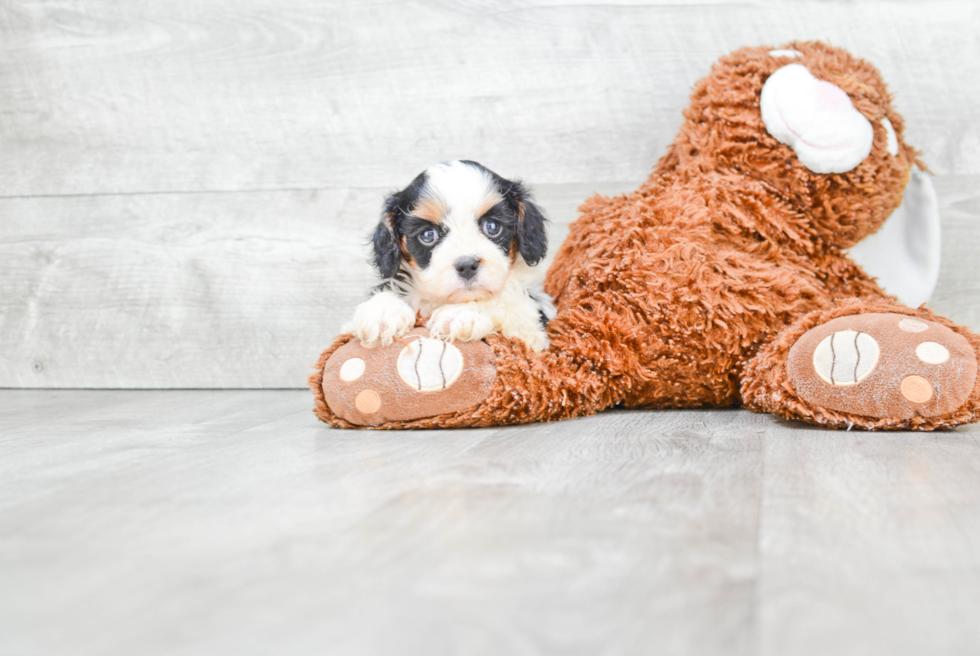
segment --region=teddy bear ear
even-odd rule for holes
[[[780,68],[767,79],[761,93],[760,106],[763,121],[769,134],[795,151],[801,163],[815,173],[843,173],[856,167],[870,154],[875,133],[868,119],[855,108],[846,92],[832,83],[817,79],[802,64],[790,64]],[[897,136],[895,146],[897,152]]]

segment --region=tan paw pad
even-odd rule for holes
[[[452,344],[430,338],[426,329],[416,329],[388,346],[376,345],[367,349],[355,339],[338,348],[324,364],[322,383],[324,399],[331,411],[352,424],[363,426],[375,426],[394,421],[410,421],[472,408],[486,398],[496,380],[495,356],[491,347],[483,341]]]
[[[931,384],[925,378],[916,375],[912,375],[905,378],[902,382],[900,387],[902,395],[909,401],[916,404],[922,404],[927,402],[933,397],[933,389]]]
[[[907,419],[916,416],[937,417],[954,411],[967,401],[976,381],[978,366],[976,354],[967,339],[951,329],[934,322],[898,314],[870,313],[837,318],[805,332],[790,349],[786,364],[789,380],[802,400],[814,406],[865,417]]]
[[[355,398],[355,406],[359,412],[367,415],[375,413],[380,409],[381,403],[381,399],[377,392],[370,390],[362,390]]]

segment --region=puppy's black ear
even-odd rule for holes
[[[394,277],[398,271],[401,263],[402,256],[396,229],[399,199],[397,194],[393,194],[386,199],[384,212],[372,238],[374,258],[374,264],[383,279],[389,279]]]
[[[514,183],[511,190],[517,213],[518,221],[516,237],[518,250],[528,265],[533,266],[540,262],[547,255],[547,242],[546,219],[541,211],[531,200],[531,193],[519,183]]]

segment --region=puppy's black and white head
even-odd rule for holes
[[[545,218],[531,201],[529,192],[520,182],[506,180],[476,162],[454,161],[436,165],[423,172],[406,188],[389,196],[381,220],[373,237],[374,262],[382,277],[408,294],[417,294],[419,302],[437,304],[487,300],[502,290],[513,268],[525,264],[533,267],[545,257],[547,250]]]

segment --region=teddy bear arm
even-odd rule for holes
[[[547,351],[535,352],[521,341],[494,334],[480,341],[448,342],[430,337],[425,329],[418,329],[386,346],[365,347],[348,335],[342,336],[321,357],[309,382],[317,399],[316,413],[322,421],[337,427],[406,428],[464,427],[548,421],[592,414],[622,402],[636,380],[636,348],[626,348],[614,334],[627,318],[611,315],[599,317],[580,308],[562,311],[548,326],[552,344]]]

